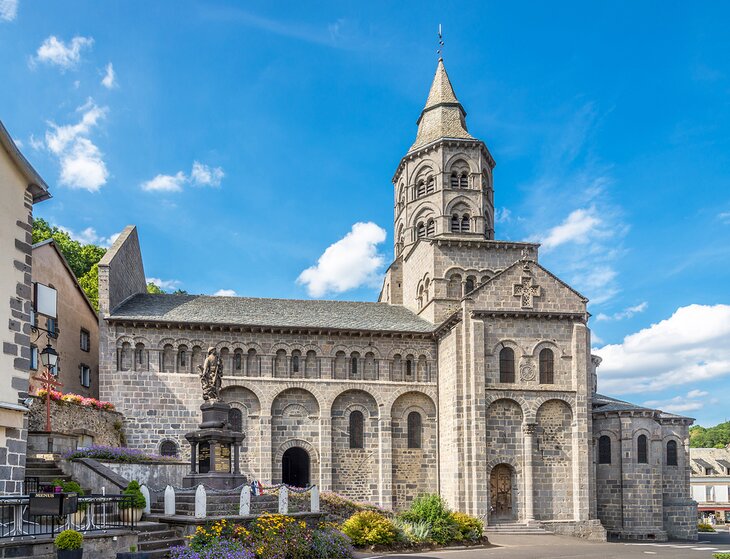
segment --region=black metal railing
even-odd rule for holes
[[[25,495],[29,495],[30,493],[34,493],[40,491],[40,484],[39,477],[25,477],[24,480],[22,493]]]
[[[0,497],[0,539],[11,538],[36,538],[40,536],[54,536],[63,530],[72,529],[82,532],[89,532],[114,529],[134,529],[136,525],[135,509],[131,508],[131,497],[122,495],[91,495],[78,498],[78,509],[76,513],[64,515],[30,515],[30,496],[8,496]]]

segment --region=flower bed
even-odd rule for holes
[[[169,457],[146,453],[140,450],[123,447],[117,447],[93,445],[85,448],[79,448],[64,455],[64,459],[71,460],[82,458],[90,458],[102,461],[125,463],[175,462],[179,459],[175,457]]]
[[[108,411],[114,411],[115,407],[111,402],[98,400],[94,398],[90,398],[71,393],[63,394],[62,392],[51,390],[51,400],[59,402],[93,408]],[[46,389],[39,389],[37,392],[37,396],[41,398],[45,398],[47,393]]]
[[[222,557],[233,559],[348,559],[352,557],[352,548],[349,538],[330,524],[322,524],[316,529],[309,529],[304,522],[291,517],[277,514],[264,514],[246,526],[228,521],[224,519],[204,527],[198,527],[187,546],[173,547],[170,551],[172,559],[211,559]]]

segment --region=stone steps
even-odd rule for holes
[[[501,534],[508,535],[540,535],[551,534],[539,525],[535,524],[517,523],[497,523],[486,527],[484,531],[488,534],[493,534],[497,535]]]
[[[138,541],[138,551],[148,553],[151,559],[160,559],[169,557],[169,548],[175,546],[183,545],[186,541],[178,533],[171,529],[166,525],[155,522],[141,521],[136,527],[139,532]]]

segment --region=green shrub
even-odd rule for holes
[[[362,511],[356,513],[345,522],[342,527],[342,531],[352,540],[353,544],[359,546],[374,545],[378,544],[387,545],[394,543],[397,537],[397,532],[395,527],[389,519],[379,513],[372,511]]]
[[[698,523],[697,528],[699,533],[700,532],[716,532],[716,531],[713,526],[707,523]]]
[[[85,495],[85,493],[78,482],[72,481],[68,481],[60,479],[54,479],[51,483],[55,486],[61,487],[63,492],[68,493],[76,493],[80,497]],[[88,504],[79,502],[78,507],[78,511],[84,511],[88,509]]]
[[[122,491],[122,494],[128,497],[124,502],[120,503],[120,508],[144,508],[146,505],[146,499],[140,490],[140,486],[138,482],[133,480],[128,485],[126,489]]]
[[[387,517],[392,517],[392,513],[371,504],[357,502],[332,492],[324,492],[320,494],[320,510],[327,515],[328,520],[340,524],[344,522],[357,512],[368,510],[377,512]],[[292,500],[292,494],[290,494],[290,504],[294,501],[296,505],[296,498]],[[310,499],[306,496],[307,501]],[[307,508],[302,510],[309,510]]]
[[[58,550],[74,550],[81,549],[83,541],[83,536],[80,532],[73,530],[64,530],[55,538],[54,542]]]
[[[457,533],[457,540],[462,541],[479,541],[483,536],[483,523],[478,518],[459,512],[453,512],[451,516],[455,524]]]
[[[423,543],[431,540],[431,527],[429,523],[425,521],[417,522],[410,522],[400,517],[393,520],[393,523],[399,531],[400,539],[401,539],[410,543]]]
[[[730,559],[730,553],[726,552],[720,552],[718,553],[714,553],[713,556],[716,559]]]
[[[445,501],[438,494],[424,494],[416,498],[412,503],[408,511],[402,513],[401,517],[405,520],[412,523],[426,522],[430,527],[431,531],[430,538],[437,543],[442,544],[446,544],[457,539],[458,533],[456,522],[453,518],[450,510]]]

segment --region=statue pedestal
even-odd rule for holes
[[[191,446],[190,473],[183,478],[183,487],[194,487],[200,484],[216,489],[230,489],[247,483],[247,479],[240,471],[239,465],[240,459],[240,447],[245,435],[240,432],[232,430],[228,422],[228,414],[231,405],[221,402],[201,404],[201,408],[203,419],[199,429],[186,434],[185,437]]]

